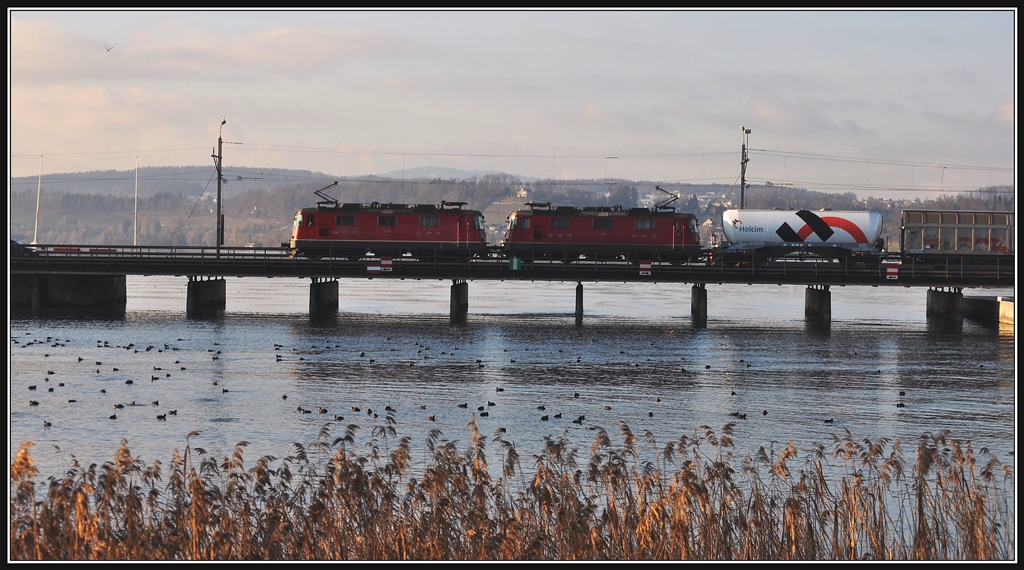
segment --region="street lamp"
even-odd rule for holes
[[[41,182],[42,164],[43,156],[40,154],[39,175],[37,185],[37,199],[35,215],[35,224],[32,245],[37,245],[38,222],[41,190]]]
[[[748,136],[751,132],[751,130],[741,126],[741,130],[743,141],[741,159],[741,172],[740,195],[740,209],[745,208],[745,190],[746,186],[745,177],[745,170],[748,162],[747,147]]]
[[[133,247],[137,247],[137,225],[138,203],[138,157],[137,155],[136,160],[135,194],[134,214],[133,235]]]
[[[213,155],[217,171],[217,227],[216,236],[217,256],[220,257],[220,249],[223,244],[224,228],[221,202],[222,198],[222,135],[223,125],[226,124],[226,118],[223,118],[219,130],[217,154]]]

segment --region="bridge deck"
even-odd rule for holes
[[[599,262],[573,259],[513,260],[495,257],[460,262],[403,258],[365,258],[357,260],[292,258],[279,248],[75,246],[40,246],[36,253],[12,255],[9,264],[10,274],[176,275],[199,277],[247,276],[260,277],[355,278],[376,277],[422,279],[588,281],[648,281],[694,283],[765,283],[821,285],[922,286],[933,287],[1012,286],[1014,282],[1015,256],[948,255],[880,256],[837,258],[795,257],[791,258],[735,257],[685,264],[649,260],[649,265],[622,261]]]

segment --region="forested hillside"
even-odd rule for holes
[[[226,246],[278,246],[290,238],[291,221],[297,209],[316,205],[318,189],[343,203],[416,203],[465,202],[468,208],[483,210],[495,202],[522,203],[517,194],[525,189],[529,201],[578,206],[611,205],[636,206],[674,194],[680,197],[672,206],[696,214],[700,220],[720,220],[721,212],[739,202],[735,187],[724,185],[657,184],[664,192],[655,191],[656,183],[639,181],[545,180],[526,182],[513,175],[495,174],[465,178],[405,180],[370,176],[336,181],[325,174],[302,171],[262,172],[239,170],[226,173],[222,190]],[[137,239],[138,245],[215,245],[216,181],[208,179],[209,168],[147,168],[140,172],[139,195],[136,206],[135,171],[52,175],[36,179],[13,179],[9,205],[11,238],[45,244],[83,244],[130,245]],[[934,200],[904,200],[858,199],[853,193],[831,194],[792,188],[751,186],[746,192],[746,208],[869,210],[883,213],[885,237],[898,236],[899,212],[904,208],[967,210],[1014,210],[1013,188],[1006,187],[984,188],[976,192],[940,196]],[[491,243],[497,242],[504,219],[488,219]],[[37,191],[39,200],[38,224],[36,218]]]

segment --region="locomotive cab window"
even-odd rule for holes
[[[612,229],[613,225],[613,220],[609,218],[598,218],[593,220],[593,229]]]
[[[355,226],[355,216],[351,215],[340,215],[336,217],[336,226]]]
[[[420,226],[425,227],[439,227],[439,216],[420,216]]]
[[[311,227],[315,225],[315,215],[310,214],[305,216],[305,225]]]
[[[478,215],[473,218],[473,230],[480,230],[484,229],[484,218],[482,215]]]
[[[571,228],[570,219],[568,218],[552,218],[551,223],[551,228],[556,229],[567,229]]]
[[[513,216],[508,219],[508,231],[519,229],[530,229],[531,223],[531,218],[527,217],[518,218]]]
[[[651,230],[655,229],[655,219],[637,219],[635,226],[637,230]]]
[[[378,216],[378,226],[397,226],[397,216]]]

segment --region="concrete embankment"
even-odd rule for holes
[[[964,296],[963,301],[963,316],[976,321],[997,324],[1014,324],[1014,296],[976,296],[970,297]]]

